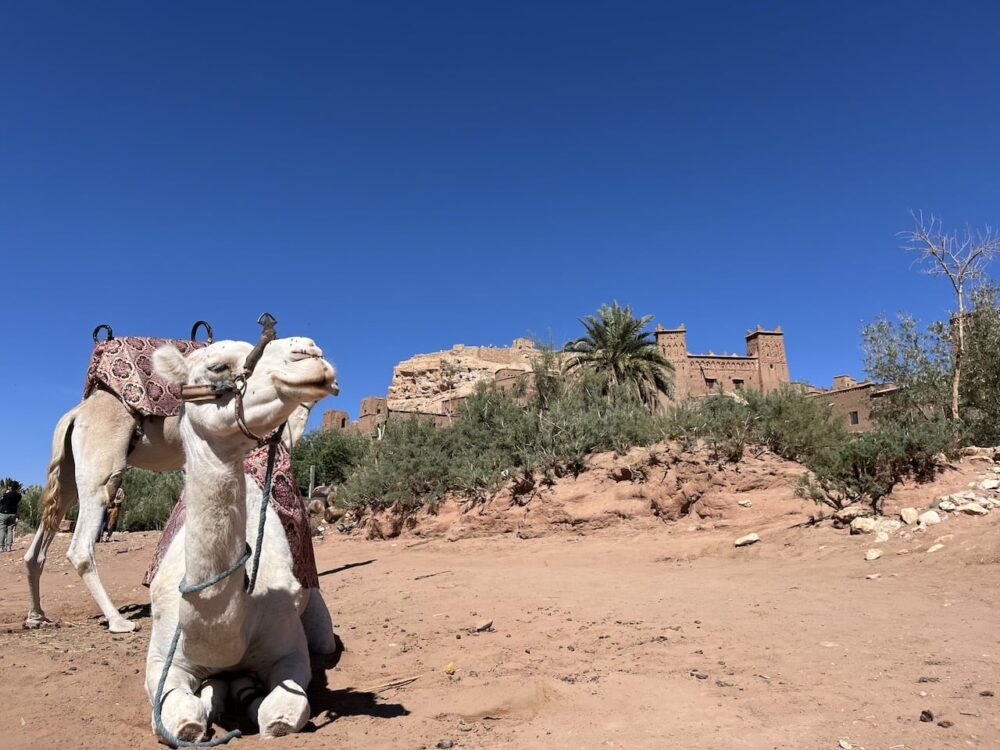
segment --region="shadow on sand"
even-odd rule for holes
[[[353,568],[369,565],[377,561],[376,559],[370,559],[365,561],[350,563],[318,573],[319,577],[336,574]]]

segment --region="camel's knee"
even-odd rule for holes
[[[91,551],[87,549],[79,549],[72,544],[66,554],[66,558],[80,576],[96,570],[96,565],[95,560]]]

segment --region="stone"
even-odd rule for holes
[[[744,508],[751,508],[752,506],[752,501],[748,500],[740,500],[739,502],[738,500],[738,505]]]
[[[919,513],[916,508],[908,507],[910,508],[903,508],[900,512],[900,518],[905,524],[910,525],[917,523],[919,517]]]
[[[936,525],[941,523],[941,518],[937,512],[933,510],[929,510],[919,515],[918,521],[925,526],[929,526]]]
[[[493,619],[488,619],[490,620],[485,620],[477,624],[475,628],[475,632],[488,632],[493,630]]]
[[[967,503],[956,508],[956,512],[959,512],[970,515],[987,515],[990,511],[977,503]]]
[[[435,747],[439,750],[449,750],[454,747],[454,743],[450,740],[439,740]]]
[[[883,531],[879,531],[874,538],[874,542],[877,544],[888,542],[890,538],[888,533]]]
[[[877,573],[873,573],[875,574],[871,574],[864,576],[868,580],[877,580],[881,578],[881,574]]]
[[[942,499],[937,503],[937,507],[941,510],[948,512],[954,511],[957,507],[955,503],[950,500],[946,499]]]
[[[1000,479],[991,478],[989,479],[984,479],[981,483],[980,481],[979,487],[984,490],[997,490],[1000,486]]]
[[[944,548],[944,544],[937,543],[928,548],[927,553],[932,553],[940,550]]]
[[[868,517],[855,517],[850,523],[851,534],[870,533],[875,531],[877,522],[874,518]]]
[[[853,746],[847,740],[841,739],[838,743],[838,747],[842,750],[852,750]]]
[[[938,721],[938,726],[944,728],[949,728],[953,726],[954,724],[952,721],[948,720],[943,720],[939,722]]]
[[[850,524],[852,520],[858,517],[870,515],[871,511],[869,507],[856,505],[845,508],[836,511],[833,515],[833,525],[837,528],[841,528],[846,525]]]
[[[872,548],[867,551],[865,557],[865,561],[873,561],[879,559],[882,555],[882,551],[878,549]]]
[[[921,712],[920,717],[920,721],[926,723],[933,722],[934,718],[934,715],[932,711],[928,709],[926,709]]]
[[[754,544],[760,541],[759,535],[755,533],[751,533],[737,539],[735,542],[735,547],[742,547]]]

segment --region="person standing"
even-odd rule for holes
[[[0,501],[0,552],[8,552],[13,550],[14,538],[16,528],[18,507],[22,497],[20,492],[21,486],[16,480],[7,480],[6,489]]]
[[[103,530],[106,535],[105,541],[110,543],[113,532],[116,531],[121,511],[125,501],[126,496],[123,488],[119,487],[116,492],[114,497],[110,503],[106,513]]]

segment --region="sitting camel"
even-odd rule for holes
[[[168,743],[196,741],[205,735],[223,683],[209,678],[223,672],[252,673],[263,682],[268,695],[252,704],[262,736],[268,738],[299,731],[309,717],[309,706],[305,691],[311,675],[307,637],[300,619],[309,597],[293,574],[291,554],[284,529],[271,509],[266,512],[260,559],[241,564],[250,549],[257,549],[260,494],[255,485],[247,488],[243,457],[255,446],[239,425],[237,410],[224,400],[191,401],[183,405],[178,430],[186,457],[185,488],[186,522],[170,543],[151,584],[153,626],[147,659],[146,688],[153,706],[153,729]],[[276,430],[299,404],[314,402],[337,390],[334,370],[309,339],[296,339],[289,356],[268,346],[248,381],[243,403],[246,428],[260,436]],[[153,359],[155,371],[166,381],[191,387],[212,386],[232,380],[252,347],[240,342],[218,342],[184,356],[173,347],[158,348]]]
[[[99,577],[96,565],[95,545],[105,506],[120,484],[128,465],[156,472],[180,470],[184,464],[184,453],[179,434],[179,416],[144,416],[139,423],[139,436],[136,440],[137,418],[118,397],[97,387],[81,403],[62,417],[55,430],[47,483],[42,499],[43,519],[24,557],[31,598],[31,608],[24,623],[26,629],[53,625],[42,609],[40,583],[48,549],[65,514],[79,501],[80,511],[67,557],[83,580],[107,620],[110,633],[122,633],[136,630],[136,624],[124,618],[110,599]],[[284,440],[290,448],[305,431],[311,405],[298,406],[289,418]],[[271,358],[282,352],[287,358],[302,339],[287,338],[270,341],[265,350]],[[317,607],[325,610],[319,589],[311,589]]]

